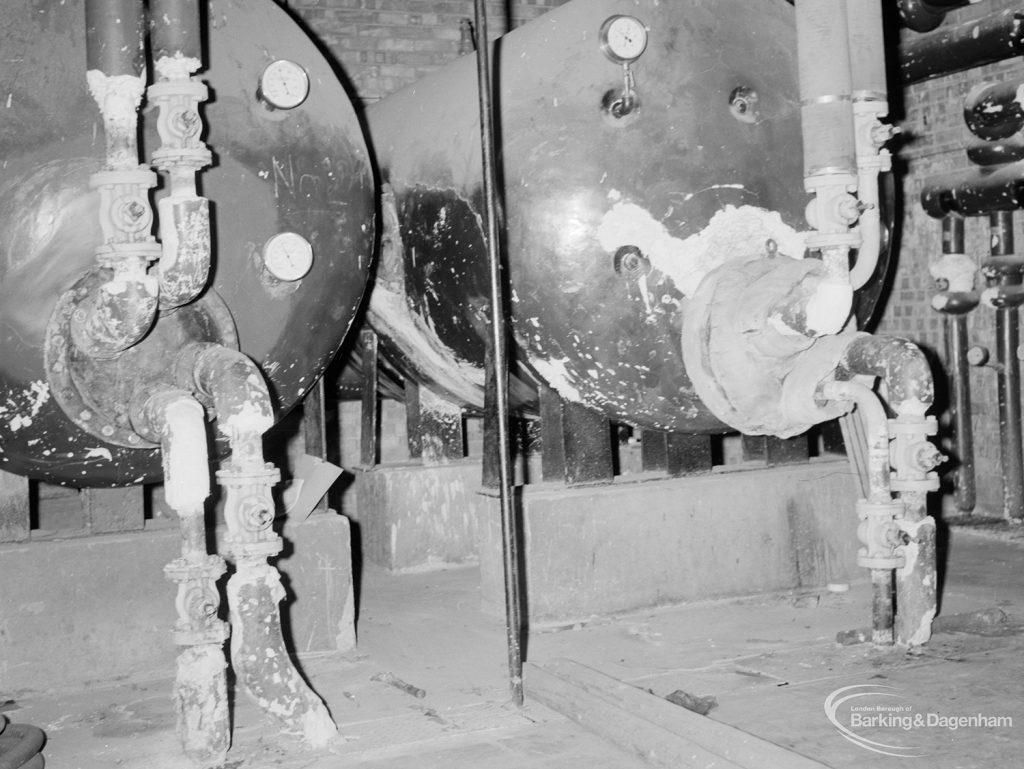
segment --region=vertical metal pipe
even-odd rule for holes
[[[523,705],[522,660],[520,651],[522,622],[520,586],[518,533],[512,503],[512,470],[509,428],[508,381],[508,359],[504,318],[504,300],[502,267],[498,232],[492,89],[489,54],[491,45],[487,33],[485,0],[475,0],[474,6],[477,37],[477,65],[484,196],[487,231],[487,243],[490,278],[491,325],[499,460],[499,492],[502,526],[504,577],[506,600],[506,627],[511,694],[516,705]]]
[[[952,402],[955,449],[959,465],[955,475],[955,500],[958,511],[968,513],[974,510],[976,503],[975,469],[969,369],[967,358],[968,342],[967,315],[946,316],[947,344],[947,359],[952,372]]]
[[[973,433],[969,371],[967,356],[968,342],[966,310],[954,314],[944,313],[946,356],[951,375],[951,407],[953,423],[953,446],[959,465],[955,474],[955,502],[958,510],[967,513],[973,511],[976,503]],[[951,213],[942,218],[942,254],[963,254],[965,250],[964,218],[957,213]],[[973,304],[977,304],[977,296],[973,295]]]
[[[1024,519],[1024,447],[1022,443],[1020,377],[1020,363],[1017,353],[1019,343],[1019,313],[1017,305],[999,306],[996,313],[997,358],[999,366],[997,379],[1003,473],[1004,477],[1004,515],[1010,519]],[[991,251],[993,258],[1013,255],[1013,215],[1011,210],[990,214],[991,238]]]
[[[201,40],[201,17],[199,0],[150,0],[151,30],[150,38],[153,60],[158,61],[163,57],[173,58],[178,56],[202,61]]]
[[[109,77],[128,75],[137,77],[142,76],[145,70],[145,56],[143,43],[144,31],[144,6],[141,0],[86,0],[85,9],[87,69],[97,70]]]

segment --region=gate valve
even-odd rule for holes
[[[935,445],[928,441],[922,441],[908,449],[909,458],[909,463],[912,469],[922,473],[927,473],[948,460],[947,456],[942,454]]]
[[[904,567],[905,557],[897,550],[903,543],[903,535],[895,519],[902,517],[904,510],[903,504],[895,499],[885,502],[871,502],[861,498],[857,503],[857,511],[860,522],[858,529],[858,538],[864,546],[858,550],[857,561],[858,565],[871,569],[895,569]]]

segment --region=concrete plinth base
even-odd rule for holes
[[[153,673],[173,675],[177,650],[170,635],[176,619],[174,585],[164,578],[163,565],[180,555],[180,535],[175,524],[162,528],[126,534],[31,542],[0,546],[0,696],[9,696],[23,690],[38,690]],[[282,531],[287,546],[277,562],[289,597],[282,605],[282,619],[293,650],[298,653],[349,650],[355,643],[350,538],[348,520],[336,514],[320,514],[301,521],[286,521]]]
[[[457,564],[475,561],[477,557],[478,519],[483,505],[477,494],[481,481],[480,463],[476,459],[441,465],[382,465],[366,470],[354,470],[358,509],[351,516],[359,527],[359,537],[363,557],[370,562],[395,571],[413,569],[431,565]]]
[[[845,460],[827,460],[786,467],[718,472],[703,476],[578,488],[541,484],[523,487],[521,501],[527,613],[532,621],[567,621],[650,606],[863,579],[856,562],[856,481]],[[485,610],[503,615],[504,597],[498,501],[481,497],[490,510],[480,516],[482,593]]]

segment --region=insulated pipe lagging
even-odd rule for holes
[[[845,4],[849,43],[852,97],[856,100],[886,101],[887,97],[887,86],[882,4],[881,0],[848,0]]]
[[[133,427],[144,436],[157,438],[161,444],[164,474],[165,498],[168,505],[179,514],[201,512],[210,493],[210,484],[205,411],[200,403],[186,390],[168,388],[144,397],[138,410],[133,412]]]
[[[850,69],[850,49],[846,17],[846,0],[795,0],[800,94],[804,143],[804,161],[805,177],[833,174],[856,174],[856,148],[854,135],[852,105],[852,81]]]

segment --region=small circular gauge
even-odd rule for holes
[[[293,109],[303,103],[309,94],[310,85],[307,73],[298,63],[285,59],[278,59],[267,65],[260,77],[259,84],[259,92],[261,99],[272,108],[286,110]]]
[[[613,15],[606,20],[601,28],[600,34],[601,48],[605,55],[614,62],[622,64],[628,64],[637,60],[645,50],[648,40],[648,31],[643,22],[633,16],[623,15]]]
[[[262,253],[264,266],[271,275],[278,280],[288,282],[300,280],[310,271],[313,261],[313,249],[308,240],[295,232],[281,232],[268,239],[264,245]]]

